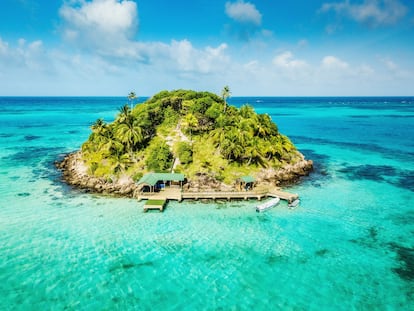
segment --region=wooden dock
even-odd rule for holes
[[[148,200],[144,206],[144,212],[146,212],[149,210],[158,210],[161,212],[163,212],[165,206],[167,201],[165,200],[156,200],[150,199],[152,200]]]
[[[289,203],[291,203],[297,199],[299,198],[299,196],[298,194],[294,194],[283,191],[282,191],[279,189],[271,189],[273,190],[269,191],[267,195],[273,197],[278,197],[283,200],[285,200]]]
[[[175,200],[180,202],[185,199],[190,199],[194,200],[207,199],[213,200],[222,199],[227,200],[240,199],[245,200],[252,199],[261,200],[268,197],[277,197],[290,203],[299,198],[298,194],[294,194],[283,191],[278,188],[274,188],[270,189],[253,191],[243,191],[235,192],[231,191],[227,192],[214,191],[204,192],[183,192],[178,188],[166,188],[165,190],[154,193],[140,193],[137,197],[138,201],[145,200],[149,200],[144,207],[144,211],[148,211],[150,209],[156,209],[163,211],[166,203],[170,200]],[[161,204],[154,204],[154,201],[165,202]]]
[[[255,199],[260,200],[265,197],[267,197],[267,193],[265,192],[246,191],[240,192],[220,192],[182,192],[182,199],[191,199],[195,200],[204,199],[213,199],[211,200],[222,199],[228,200],[237,199],[244,199],[242,200]]]

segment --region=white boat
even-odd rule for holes
[[[299,205],[300,201],[301,200],[297,199],[288,204],[288,208],[293,209],[297,207]]]
[[[275,198],[274,198],[269,201],[264,203],[257,206],[256,207],[256,212],[261,212],[271,208],[275,206],[279,203],[280,199],[281,198],[277,197]]]

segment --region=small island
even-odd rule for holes
[[[221,96],[208,92],[200,92],[189,90],[162,91],[142,103],[135,104],[136,98],[134,93],[130,94],[128,103],[121,107],[114,121],[109,123],[99,118],[91,127],[92,133],[79,151],[69,154],[56,166],[63,171],[63,180],[73,186],[93,192],[138,198],[144,190],[145,183],[138,183],[149,173],[171,173],[185,175],[185,179],[179,186],[187,192],[227,192],[245,190],[246,184],[242,180],[247,176],[261,189],[294,183],[302,176],[308,175],[313,166],[312,160],[306,160],[287,137],[279,132],[277,127],[268,114],[257,114],[248,103],[239,108],[227,104],[227,99],[230,95],[229,87],[225,87]]]

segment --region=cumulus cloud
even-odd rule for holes
[[[25,68],[34,71],[38,71],[42,72],[47,71],[52,67],[48,58],[47,52],[44,48],[42,40],[36,40],[32,42],[27,42],[23,39],[19,39],[17,42],[17,46],[10,45],[9,43],[4,41],[0,38],[0,63],[9,68],[12,66],[15,68]]]
[[[325,56],[322,60],[322,67],[326,69],[340,69],[342,70],[347,69],[349,68],[349,64],[346,62],[336,57],[332,56]]]
[[[0,40],[0,55],[6,55],[8,52],[8,43],[3,41],[1,37]]]
[[[85,47],[105,49],[109,45],[119,45],[131,39],[136,32],[138,27],[138,19],[137,6],[135,2],[130,0],[93,0],[90,2],[82,1],[77,1],[75,6],[73,2],[66,2],[61,8],[59,12],[64,22],[62,32],[65,38],[78,44],[82,44]]]
[[[293,54],[289,51],[280,54],[274,57],[273,61],[273,64],[281,68],[294,69],[299,69],[307,67],[308,65],[305,61],[301,60],[294,59],[294,58]]]
[[[225,7],[225,11],[228,16],[232,19],[238,22],[243,23],[250,23],[258,26],[261,25],[262,19],[262,15],[257,9],[254,4],[241,0],[236,2],[226,2]]]
[[[197,49],[187,40],[177,41],[173,40],[170,46],[166,46],[165,50],[169,53],[167,60],[173,60],[172,65],[178,69],[185,72],[198,72],[207,74],[216,71],[224,66],[225,67],[229,60],[225,53],[227,46],[226,44],[222,44],[215,48],[209,46],[203,49]]]
[[[94,0],[87,2],[82,0],[75,3],[71,2],[65,3],[59,11],[64,23],[62,30],[64,37],[78,47],[94,55],[98,55],[113,64],[136,67],[138,63],[155,66],[161,66],[167,70],[172,70],[188,72],[210,73],[213,69],[227,61],[225,54],[227,44],[222,44],[217,47],[206,47],[201,49],[194,47],[189,40],[174,40],[169,43],[159,42],[148,42],[138,41],[133,37],[138,27],[138,9],[136,3],[130,0]]]
[[[370,25],[374,27],[384,25],[391,25],[396,23],[407,14],[407,7],[402,4],[399,0],[365,0],[360,4],[353,3],[349,0],[346,0],[342,2],[332,2],[323,4],[320,10],[322,12],[326,12],[333,11],[340,15],[346,16],[358,22]]]
[[[386,59],[381,59],[382,63],[386,66],[386,68],[390,71],[396,72],[394,71],[398,70],[398,67],[394,61],[388,58],[384,58]]]

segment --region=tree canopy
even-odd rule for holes
[[[206,172],[224,180],[233,178],[237,172],[254,172],[267,167],[280,167],[285,164],[295,162],[300,158],[299,153],[287,137],[279,133],[277,126],[267,114],[257,114],[252,106],[246,104],[239,108],[227,104],[226,100],[230,95],[229,87],[224,87],[222,97],[211,93],[186,90],[163,91],[153,96],[143,103],[137,104],[132,108],[127,104],[121,107],[113,123],[107,123],[102,119],[98,119],[91,127],[92,132],[87,140],[82,146],[82,154],[91,174],[108,178],[112,178],[124,174],[139,176],[148,171],[169,172],[177,158],[181,164],[174,168],[190,176],[202,172]],[[130,100],[133,94],[129,94]]]

